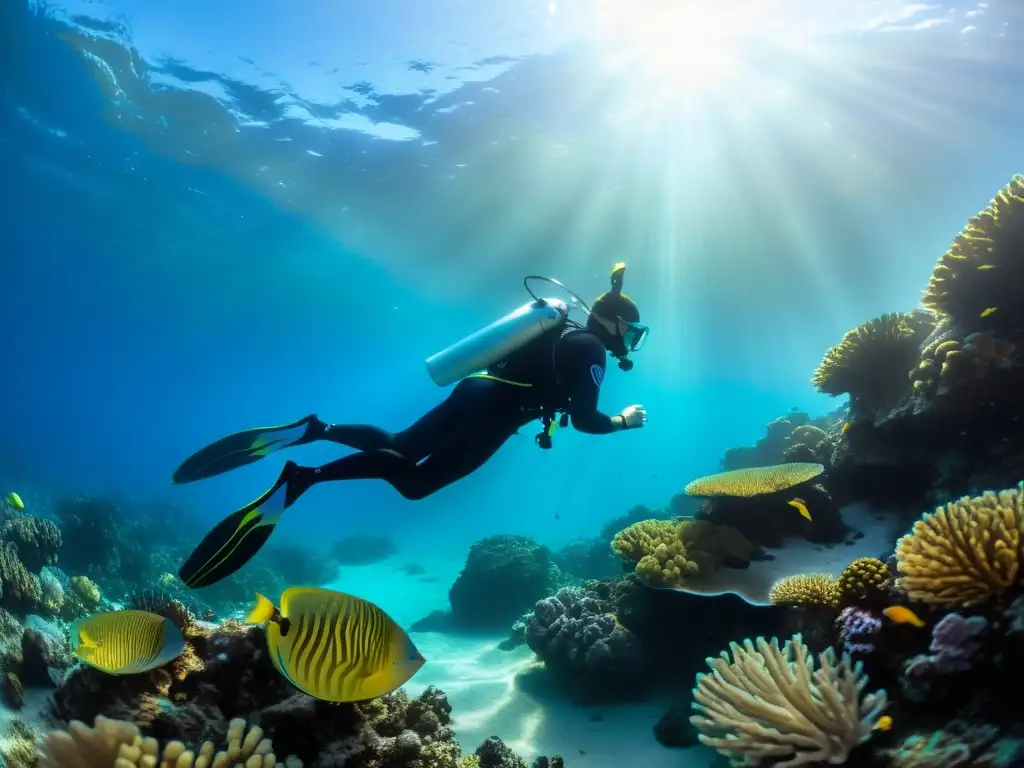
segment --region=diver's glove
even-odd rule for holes
[[[625,408],[618,416],[622,421],[622,430],[639,428],[643,427],[647,420],[647,410],[641,405],[632,405]]]

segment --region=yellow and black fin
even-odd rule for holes
[[[205,587],[215,583],[234,573],[247,563],[269,539],[286,506],[290,468],[295,466],[289,462],[275,484],[259,498],[230,515],[211,530],[190,555],[179,571],[179,577],[186,587],[194,589]]]
[[[253,428],[224,437],[210,444],[188,457],[172,474],[172,483],[183,484],[215,476],[255,462],[269,454],[287,447],[298,445],[308,440],[310,425],[319,423],[317,417],[312,414],[292,423],[278,426]]]

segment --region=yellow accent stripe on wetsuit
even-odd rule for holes
[[[529,383],[518,382],[483,373],[475,373],[466,378],[482,378],[518,387],[531,388],[533,385]]]

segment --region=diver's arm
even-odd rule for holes
[[[573,426],[576,430],[589,434],[607,434],[625,429],[626,423],[622,416],[608,416],[598,409],[600,386],[604,376],[606,352],[599,340],[587,333],[562,340],[563,347],[558,351],[565,363],[563,368],[569,400],[568,412]]]

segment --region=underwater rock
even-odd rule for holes
[[[690,721],[692,710],[691,700],[687,698],[686,700],[679,700],[673,703],[653,728],[654,735],[658,742],[663,746],[671,748],[689,748],[699,744],[698,731]]]
[[[471,546],[464,568],[448,592],[454,627],[477,630],[505,629],[535,602],[553,591],[562,576],[549,549],[526,537],[509,535],[498,535],[481,540]]]
[[[563,572],[581,579],[601,579],[615,577],[621,570],[621,566],[610,550],[609,542],[602,539],[578,539],[568,543],[557,552],[555,557],[559,567]]]
[[[541,599],[526,620],[525,639],[528,646],[561,679],[571,681],[573,687],[588,696],[627,696],[646,684],[652,670],[651,659],[639,640],[627,629],[620,625],[614,613],[614,604],[597,596],[596,589],[563,588],[555,596]]]
[[[395,554],[398,550],[394,542],[390,538],[383,536],[359,535],[345,537],[333,543],[330,548],[330,556],[338,564],[351,566],[368,565],[385,560]]]

